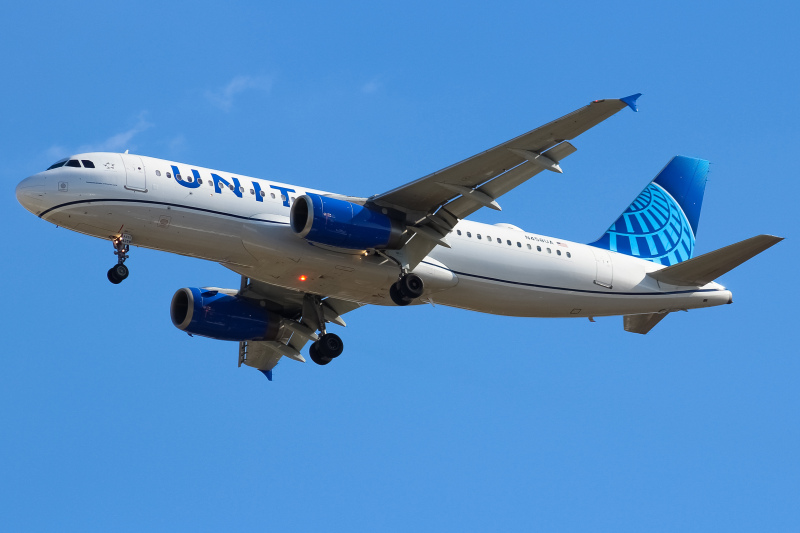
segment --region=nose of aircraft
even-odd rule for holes
[[[16,188],[16,196],[21,205],[31,212],[37,215],[44,209],[46,193],[44,185],[46,178],[40,174],[36,174],[21,181]]]

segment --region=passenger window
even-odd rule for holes
[[[553,252],[551,250],[548,246],[547,250],[547,254],[548,252],[549,254]]]
[[[274,193],[271,193],[271,198],[274,199],[276,198]]]
[[[571,256],[570,252],[566,252],[566,254],[567,258],[571,258]]]
[[[81,166],[80,162],[77,160],[69,160],[66,164],[66,166],[80,168]]]
[[[287,198],[286,197],[284,194],[281,194],[281,200],[285,202]]]
[[[471,238],[472,237],[471,232],[468,232],[466,233],[467,237]]]
[[[256,194],[255,193],[254,189],[250,189],[250,194],[252,195]]]
[[[560,250],[556,250],[557,255],[559,256],[561,255],[561,251]]]
[[[201,178],[198,178],[197,180],[198,184],[201,184],[202,186],[203,180]]]
[[[502,239],[501,238],[497,238],[497,243],[502,243]]]
[[[531,244],[527,243],[527,247],[530,251],[532,248]]]
[[[481,235],[482,234],[477,234],[477,239],[481,240],[480,239],[482,238]]]
[[[512,244],[513,243],[509,240],[507,240],[507,245],[511,246]]]
[[[190,176],[188,177],[187,178],[187,182],[192,183],[194,180],[195,179],[191,176]]]
[[[167,178],[171,178],[172,177],[170,172],[166,172],[166,176]]]
[[[83,166],[86,168],[95,168],[95,166],[93,162],[89,160],[82,160]]]
[[[262,198],[266,196],[266,195],[265,191],[260,191],[260,194]]]
[[[521,248],[522,246],[520,242],[518,240],[517,244],[518,248]]]
[[[462,234],[461,230],[457,230],[457,235],[459,236],[463,235]]]
[[[213,180],[209,180],[209,186],[213,187],[214,185]]]
[[[175,177],[176,180],[181,181],[182,181],[182,176],[180,174],[176,174]]]
[[[240,186],[239,189],[240,192],[244,192],[244,187],[242,186]],[[251,193],[252,195],[252,190]]]
[[[487,240],[490,242],[492,242],[492,240],[491,236],[487,236]]]
[[[542,250],[541,246],[537,246],[536,248],[538,252],[541,252]]]
[[[155,172],[157,177],[158,175],[160,178],[161,174],[160,170],[156,170]],[[85,162],[84,163],[85,165]]]
[[[234,186],[233,185],[229,185],[229,189],[232,191],[234,190]]]

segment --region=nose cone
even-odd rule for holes
[[[34,214],[39,215],[45,208],[46,195],[45,190],[45,182],[46,178],[40,174],[36,174],[25,179],[18,184],[16,188],[16,196],[21,205]]]

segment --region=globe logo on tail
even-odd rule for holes
[[[676,201],[664,188],[653,182],[647,186],[603,237],[608,239],[608,249],[634,256],[667,266],[692,258],[695,243],[695,237],[686,215]]]

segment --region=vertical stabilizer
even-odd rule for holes
[[[670,161],[607,231],[602,237],[589,245],[648,260],[667,266],[692,258],[709,165],[709,161],[677,155]]]

